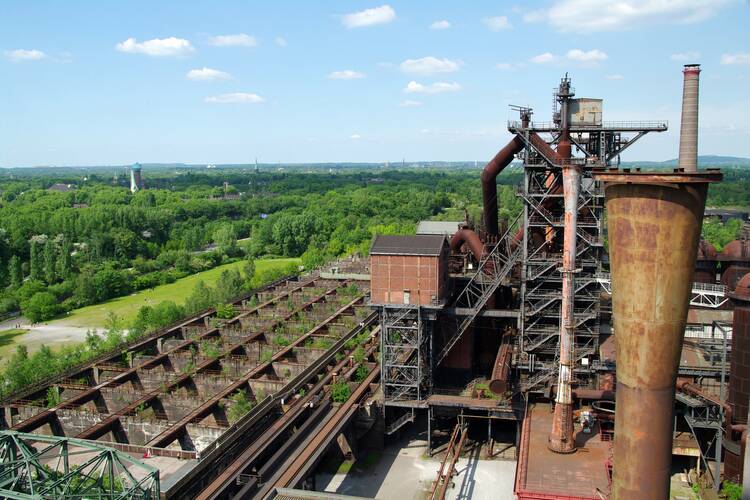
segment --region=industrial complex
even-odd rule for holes
[[[579,96],[567,74],[555,89],[549,121],[537,121],[538,110],[513,106],[518,118],[507,122],[512,138],[481,171],[483,210],[481,220],[420,223],[415,236],[376,235],[367,258],[352,257],[322,269],[283,278],[234,301],[235,317],[225,319],[212,308],[55,379],[46,380],[4,401],[0,421],[0,496],[10,498],[356,498],[323,490],[316,473],[331,459],[357,460],[368,450],[380,450],[412,432],[426,438],[426,455],[437,457],[423,498],[455,498],[456,465],[470,445],[489,459],[498,459],[497,443],[505,443],[516,461],[512,495],[519,499],[666,499],[683,469],[703,471],[701,487],[718,489],[722,479],[740,484],[747,479],[744,454],[750,391],[750,230],[718,252],[700,237],[709,185],[722,179],[719,170],[697,168],[699,65],[685,65],[678,169],[651,171],[620,168],[620,155],[646,135],[667,131],[666,121],[607,122],[604,100]],[[498,217],[497,176],[515,160],[524,175],[516,190],[524,209],[510,220]],[[132,191],[143,189],[140,164],[130,169]],[[49,405],[50,390],[59,402]]]

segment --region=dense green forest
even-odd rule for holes
[[[17,170],[0,178],[0,283],[4,290],[0,302],[0,313],[19,310],[33,321],[44,321],[70,310],[173,281],[187,275],[238,259],[274,256],[302,257],[306,267],[313,267],[337,256],[354,252],[366,253],[373,233],[412,233],[418,220],[433,217],[454,206],[478,215],[479,184],[477,172],[459,174],[448,171],[391,171],[374,174],[358,171],[333,174],[288,172],[258,173],[231,170],[159,172],[152,177],[145,173],[148,189],[130,194],[126,178],[90,173],[83,177],[66,173],[60,176],[21,175],[25,172]],[[509,205],[505,210],[518,209],[510,187],[500,192]]]
[[[374,233],[411,233],[420,219],[433,218],[448,220],[478,219],[481,215],[480,168],[433,168],[413,169],[358,169],[258,172],[239,168],[217,169],[173,169],[143,170],[147,189],[130,194],[127,177],[104,170],[82,171],[64,168],[58,175],[53,169],[12,169],[0,175],[0,286],[0,314],[20,310],[33,321],[43,321],[73,309],[162,284],[234,260],[272,256],[301,257],[308,268],[353,251],[365,254]],[[745,168],[725,168],[725,181],[711,187],[708,206],[750,206],[750,175]],[[522,207],[512,187],[522,180],[519,170],[500,175],[498,192],[501,217],[513,217]],[[704,234],[720,247],[735,236],[738,226],[708,224]]]

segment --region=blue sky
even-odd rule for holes
[[[745,0],[557,0],[532,2],[358,1],[348,2],[152,1],[104,2],[100,1],[34,2],[4,0],[0,11],[0,166],[129,164],[137,161],[202,163],[273,162],[488,160],[507,140],[508,104],[531,105],[538,120],[549,120],[553,89],[566,71],[570,73],[579,97],[603,97],[605,120],[669,119],[670,132],[646,137],[626,153],[624,160],[675,158],[677,154],[681,89],[681,66],[686,62],[702,62],[699,154],[750,156],[750,35],[750,4]]]

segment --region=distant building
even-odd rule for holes
[[[464,222],[452,221],[435,221],[425,220],[419,222],[416,232],[419,235],[445,235],[449,237],[453,236],[458,231],[459,227]]]
[[[144,186],[141,173],[142,168],[140,163],[136,163],[130,167],[130,189],[132,193],[144,189]]]
[[[71,184],[55,183],[48,188],[48,191],[63,192],[69,192],[75,190],[76,188],[75,186]]]
[[[743,221],[747,221],[749,216],[748,212],[739,210],[731,209],[706,209],[704,214],[704,218],[717,219],[724,223],[732,219],[738,219]]]

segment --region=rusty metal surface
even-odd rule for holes
[[[500,150],[489,163],[485,167],[481,175],[485,228],[489,235],[498,236],[498,218],[497,187],[496,180],[497,176],[513,159],[515,154],[519,153],[524,148],[524,142],[519,136],[515,136],[505,147]]]
[[[732,331],[732,351],[729,382],[729,403],[733,411],[734,421],[728,423],[746,423],[750,398],[750,298],[747,294],[747,286],[750,282],[750,274],[740,281],[732,297],[734,305],[734,317]],[[725,477],[730,478],[736,482],[742,484],[744,456],[728,452],[725,464]]]
[[[577,234],[578,201],[580,189],[581,169],[576,166],[564,166],[563,171],[564,211],[564,227],[562,269],[562,287],[560,333],[560,355],[557,391],[553,422],[549,438],[549,449],[558,453],[572,453],[576,449],[574,436],[572,408],[572,372],[575,362],[574,349],[576,325],[574,311],[575,277]]]
[[[614,329],[617,340],[617,395],[614,464],[613,500],[668,498],[675,385],[681,350],[708,183],[722,177],[717,171],[694,173],[634,173],[607,171],[597,177],[605,182],[605,199],[608,216]]]
[[[477,234],[477,233],[470,229],[462,228],[451,237],[450,244],[451,251],[456,251],[460,250],[461,246],[465,244],[468,246],[472,254],[477,261],[481,261],[484,248],[484,245]]]
[[[489,389],[494,393],[498,395],[503,395],[508,389],[508,379],[509,377],[513,350],[512,345],[508,342],[502,342],[497,353],[489,385]]]
[[[609,491],[609,479],[607,469],[607,463],[611,455],[611,441],[603,440],[597,424],[590,434],[578,433],[575,440],[580,452],[573,456],[555,453],[547,448],[548,431],[553,419],[548,405],[538,404],[529,409],[525,418],[522,432],[516,476],[515,493],[518,499],[601,499],[599,492],[607,499]]]

